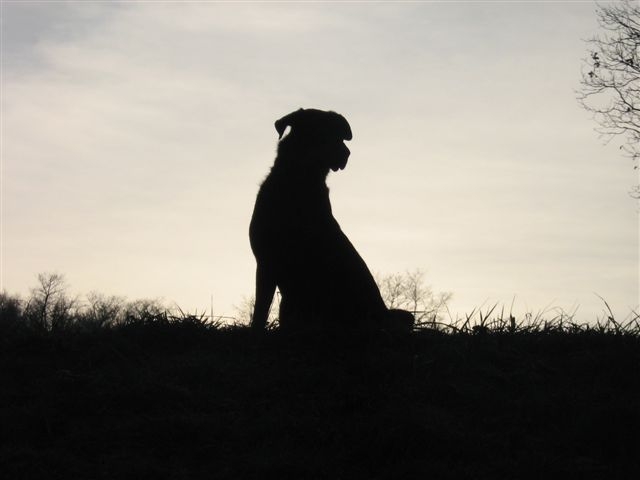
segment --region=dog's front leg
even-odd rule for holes
[[[255,303],[251,326],[255,330],[261,330],[265,328],[267,322],[269,311],[275,291],[276,285],[275,277],[269,267],[258,261],[256,273],[256,282]]]

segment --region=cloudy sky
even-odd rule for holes
[[[277,136],[272,122],[298,107],[332,109],[345,115],[353,128],[352,155],[347,170],[329,176],[334,215],[374,272],[391,273],[421,268],[436,291],[453,291],[452,314],[460,315],[482,305],[515,302],[515,312],[538,311],[550,305],[570,310],[579,304],[578,318],[588,322],[603,313],[603,296],[621,319],[638,305],[638,206],[627,193],[636,181],[630,160],[621,157],[616,140],[605,146],[594,131],[595,124],[574,100],[586,47],[583,41],[597,31],[593,2],[329,2],[235,2],[41,2],[2,2],[2,240],[1,289],[26,294],[39,272],[60,271],[76,293],[99,292],[135,298],[161,297],[191,311],[208,309],[212,294],[215,314],[229,314],[253,289],[254,261],[248,242],[248,225],[258,187],[273,161]]]

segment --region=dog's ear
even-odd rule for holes
[[[336,137],[345,140],[352,140],[352,132],[349,124],[343,116],[333,111],[325,111],[314,109],[305,109],[301,108],[286,115],[275,122],[275,127],[281,140],[287,127],[291,127],[293,131],[299,130],[307,134],[318,131],[323,132],[327,132]]]
[[[275,128],[279,135],[279,139],[281,139],[287,127],[289,126],[293,127],[294,123],[295,123],[297,118],[299,118],[304,109],[300,108],[299,110],[290,113],[279,119],[275,123]]]
[[[331,120],[333,129],[337,136],[340,138],[348,141],[352,139],[352,132],[349,124],[345,118],[341,115],[334,112],[328,112],[332,115]]]

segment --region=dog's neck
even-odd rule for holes
[[[286,159],[278,157],[272,168],[272,172],[277,175],[285,176],[301,186],[312,184],[326,184],[326,179],[330,171],[330,168],[309,168],[307,162],[299,157]]]
[[[316,183],[325,183],[330,170],[330,168],[317,159],[312,149],[314,147],[306,145],[302,148],[297,142],[292,142],[291,139],[286,138],[279,143],[277,156],[275,160],[273,168],[275,172],[280,172],[285,175],[298,179],[305,183],[311,182]]]

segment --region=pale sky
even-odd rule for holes
[[[2,231],[0,289],[25,295],[39,272],[61,272],[75,293],[99,292],[130,298],[163,298],[190,311],[208,311],[212,294],[215,314],[228,314],[253,291],[254,261],[248,242],[248,225],[258,187],[273,162],[278,137],[272,122],[299,107],[330,109],[345,115],[352,127],[351,158],[346,170],[328,176],[334,215],[374,273],[386,274],[421,268],[436,291],[452,291],[451,311],[455,316],[498,301],[509,308],[515,295],[515,313],[538,311],[550,305],[570,310],[579,305],[578,320],[590,321],[602,314],[604,296],[620,320],[638,305],[638,205],[627,193],[638,180],[630,160],[621,155],[617,139],[605,146],[590,116],[575,100],[586,39],[598,31],[592,2],[301,3],[165,2],[2,2]]]

